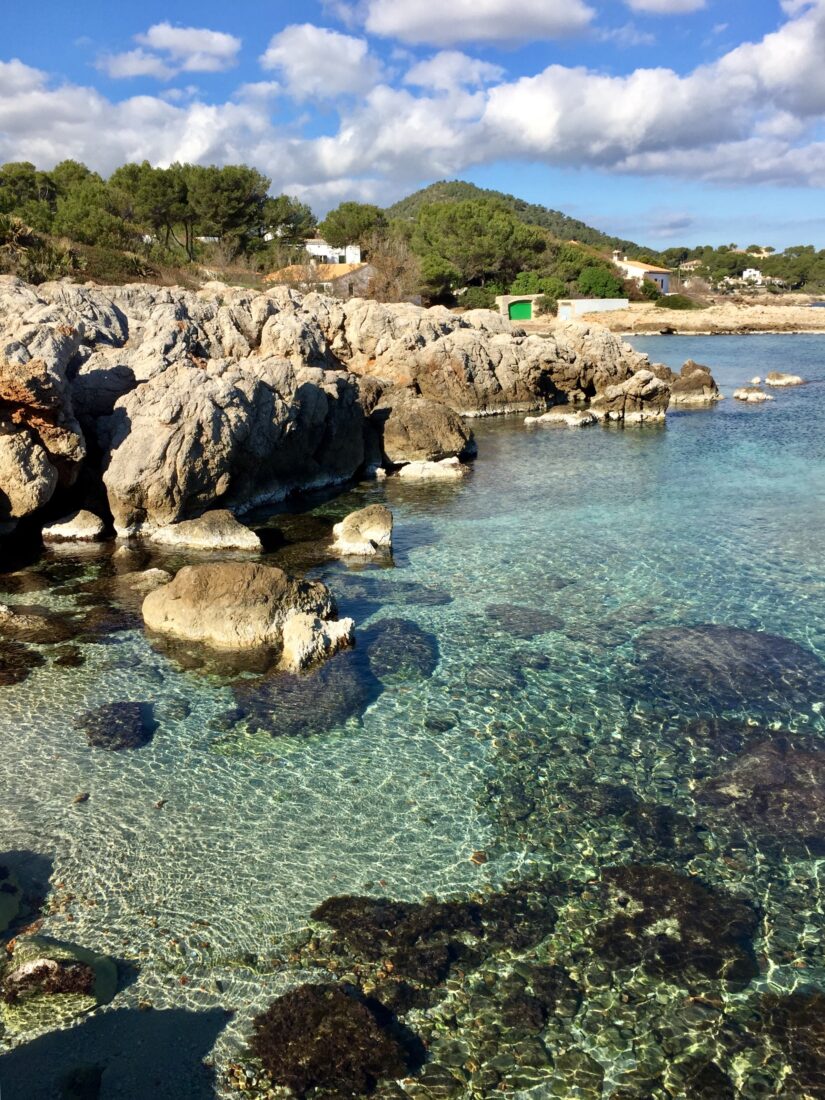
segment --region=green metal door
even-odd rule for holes
[[[514,320],[532,320],[532,301],[517,301],[509,304],[509,319]]]

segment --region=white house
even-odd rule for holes
[[[307,253],[319,262],[327,264],[360,264],[362,261],[360,244],[348,245],[343,248],[333,247],[321,238],[313,238],[304,241],[304,246]]]
[[[613,264],[617,267],[626,279],[634,281],[641,287],[646,280],[653,283],[665,294],[670,294],[670,269],[659,267],[628,259],[620,250],[614,250],[612,260]]]
[[[765,282],[764,276],[760,270],[755,268],[746,268],[742,274],[742,281],[756,286],[762,286]]]

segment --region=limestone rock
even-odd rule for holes
[[[345,555],[373,556],[383,551],[391,552],[392,548],[393,517],[390,509],[383,505],[375,504],[359,510],[350,514],[333,527],[334,542],[332,548]]]
[[[238,649],[281,645],[284,622],[292,611],[305,612],[325,620],[334,618],[336,607],[331,594],[324,584],[289,578],[281,569],[253,563],[223,562],[185,567],[177,573],[174,580],[150,593],[143,602],[142,612],[146,626],[153,631],[185,640],[203,643],[217,648]]]
[[[804,379],[799,376],[780,372],[770,372],[766,375],[765,384],[774,387],[790,387],[804,385]]]
[[[354,622],[351,618],[335,621],[324,621],[316,615],[295,611],[288,614],[283,626],[281,666],[289,671],[299,672],[328,658],[341,649],[354,644]]]
[[[388,460],[393,466],[411,462],[438,462],[444,459],[473,453],[474,447],[472,434],[463,421],[453,410],[440,402],[414,396],[405,396],[394,402],[383,428],[383,449]]]
[[[458,458],[449,458],[438,462],[431,462],[425,461],[411,462],[401,467],[397,474],[402,478],[412,480],[428,480],[433,479],[458,480],[469,474],[469,467],[460,462]]]
[[[280,360],[257,358],[240,365],[224,359],[212,360],[200,367],[178,362],[119,400],[107,425],[109,458],[104,480],[119,534],[169,525],[222,501],[242,507],[261,500],[281,499],[291,492],[331,484],[352,477],[364,460],[364,417],[355,380],[343,372],[297,369]]]
[[[46,451],[31,432],[24,428],[16,428],[8,422],[0,421],[0,530],[12,530],[19,519],[34,512],[50,499],[58,484],[58,474]]]
[[[36,937],[18,937],[14,944],[14,951],[0,981],[0,1018],[10,1033],[19,1034],[55,1029],[113,999],[117,989],[117,966],[111,958],[77,946]]]
[[[630,378],[621,384],[609,386],[591,402],[590,410],[597,419],[621,421],[625,423],[638,423],[646,421],[664,420],[670,397],[670,385],[648,370],[639,370]]]
[[[711,404],[723,398],[709,368],[692,360],[686,361],[678,375],[665,366],[657,364],[652,368],[658,377],[667,382],[671,389],[670,406],[701,406]]]
[[[109,751],[120,751],[140,748],[150,742],[157,728],[151,704],[136,702],[116,702],[101,706],[84,714],[79,721],[79,725],[85,732],[90,746],[105,749]]]
[[[583,427],[597,422],[597,417],[587,409],[572,409],[568,406],[559,406],[538,417],[526,417],[524,421],[525,425],[560,425],[570,427]]]
[[[80,510],[45,526],[42,532],[43,539],[47,542],[76,541],[94,542],[103,538],[105,534],[105,523],[97,516],[88,510]]]
[[[742,387],[734,391],[733,399],[749,403],[759,403],[774,400],[773,396],[766,393],[757,387],[751,386],[747,387]]]
[[[211,510],[196,519],[183,521],[150,532],[152,540],[163,545],[205,550],[215,550],[233,549],[260,552],[262,548],[260,540],[256,534],[239,522],[229,510]]]

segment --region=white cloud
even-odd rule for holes
[[[282,77],[287,92],[298,101],[312,98],[329,99],[340,95],[364,93],[376,83],[381,74],[380,62],[370,54],[366,39],[343,34],[311,24],[289,26],[272,38],[266,51],[260,59],[263,68],[277,71]]]
[[[144,76],[154,77],[161,80],[171,79],[177,71],[156,54],[149,53],[141,48],[137,48],[132,50],[114,54],[105,54],[98,59],[95,66],[113,79],[130,78]]]
[[[450,90],[462,87],[479,87],[502,79],[506,71],[499,66],[471,57],[459,51],[441,51],[430,58],[415,65],[405,74],[404,84],[438,90]]]
[[[480,60],[445,50],[414,67],[401,88],[373,82],[381,76],[364,40],[315,28],[290,28],[292,37],[276,36],[269,59],[278,79],[240,87],[229,101],[215,105],[143,95],[115,103],[94,89],[70,85],[52,86],[45,74],[18,61],[0,63],[0,160],[28,159],[45,168],[66,157],[76,157],[105,173],[127,160],[214,162],[248,162],[272,177],[274,186],[324,206],[346,196],[384,200],[424,180],[454,175],[502,159],[735,184],[762,183],[820,187],[825,174],[825,145],[816,133],[825,112],[825,2],[809,6],[759,42],[745,44],[684,76],[668,68],[642,68],[623,76],[555,64],[532,76],[504,81]],[[326,136],[305,136],[294,111],[274,121],[271,96],[336,97],[339,122]]]
[[[231,35],[205,28],[175,27],[165,22],[153,25],[147,32],[134,36],[139,48],[123,52],[104,54],[97,60],[96,67],[114,79],[147,76],[166,81],[182,72],[219,72],[231,68],[236,62],[242,41]]]
[[[649,32],[642,31],[631,22],[618,27],[601,29],[597,34],[601,40],[615,43],[621,48],[629,48],[655,45],[656,41],[655,35]]]
[[[364,18],[367,31],[380,36],[394,38],[412,44],[429,44],[439,46],[449,46],[464,42],[506,42],[554,39],[581,32],[588,27],[595,13],[583,0],[522,0],[517,5],[510,0],[452,0],[446,7],[443,0],[415,0],[409,4],[396,0],[366,0]]]
[[[179,71],[194,72],[215,72],[227,70],[236,63],[242,41],[233,35],[204,28],[186,27],[176,27],[166,22],[153,25],[146,33],[136,36],[135,40],[141,45],[167,54],[179,67]]]
[[[624,0],[633,11],[665,15],[690,13],[702,9],[706,6],[707,0]]]

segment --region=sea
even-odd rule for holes
[[[142,630],[136,602],[120,596],[110,547],[23,553],[0,574],[0,601],[44,608],[85,629],[60,645],[31,644],[43,662],[0,688],[0,860],[17,874],[39,934],[109,955],[120,967],[119,993],[92,1015],[1,1037],[0,1088],[3,1100],[61,1096],[208,1098],[260,1092],[260,1072],[246,1050],[255,1015],[300,983],[357,978],[363,959],[310,915],[336,896],[479,906],[524,885],[553,909],[544,926],[525,937],[462,931],[425,999],[393,1009],[426,1045],[426,1060],[381,1095],[423,1097],[825,1097],[825,335],[632,337],[633,346],[677,370],[689,357],[710,367],[726,398],[712,407],[671,411],[664,426],[526,427],[520,415],[474,421],[479,457],[461,482],[370,481],[245,517],[265,540],[265,561],[325,581],[356,626],[358,645],[314,675],[284,687],[266,670],[159,645]],[[370,563],[335,558],[328,549],[331,526],[353,509],[387,503],[395,518],[393,556]],[[88,744],[88,715],[101,706],[142,702],[152,713],[151,741],[119,752]],[[806,379],[758,406],[732,400],[733,390],[774,369]],[[196,558],[152,550],[140,565],[174,569]],[[537,994],[536,966],[554,975],[555,993]],[[517,932],[527,917],[515,902],[506,919]]]

